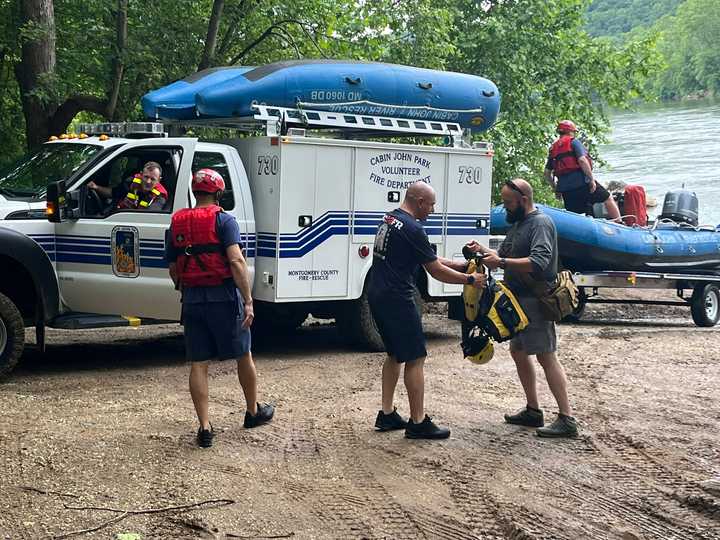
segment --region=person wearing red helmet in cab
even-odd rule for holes
[[[191,188],[196,198],[196,207],[179,210],[173,215],[166,250],[170,276],[182,295],[182,316],[187,357],[192,363],[189,381],[190,391],[200,425],[197,434],[197,442],[200,447],[211,447],[214,434],[209,418],[208,389],[208,361],[213,359],[224,360],[233,359],[237,361],[238,376],[246,401],[245,428],[252,428],[270,422],[274,413],[273,405],[257,403],[257,375],[251,352],[251,338],[250,329],[254,316],[253,304],[247,266],[240,247],[241,241],[239,226],[234,216],[225,213],[218,204],[226,185],[219,172],[205,168],[197,171],[192,178]]]
[[[592,164],[587,151],[581,142],[575,138],[577,131],[575,124],[569,120],[561,120],[557,126],[558,139],[551,145],[544,173],[545,179],[557,194],[562,197],[565,209],[576,213],[592,215],[592,204],[597,203],[604,203],[609,219],[618,221],[620,217],[619,209],[613,198],[605,188],[594,179],[592,168]]]

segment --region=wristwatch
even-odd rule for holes
[[[474,275],[470,274],[469,273],[466,277],[466,282],[468,285],[472,285],[475,283],[475,279]]]
[[[506,269],[507,261],[505,258],[501,258],[499,262],[499,267],[502,269]]]

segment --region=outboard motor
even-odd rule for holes
[[[659,219],[669,219],[679,223],[687,223],[696,227],[698,224],[698,198],[694,192],[683,190],[669,191],[665,196],[662,212]]]

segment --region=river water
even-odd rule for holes
[[[665,192],[683,188],[695,192],[699,200],[699,224],[720,225],[720,101],[703,101],[687,102],[644,106],[637,110],[617,113],[611,116],[612,131],[609,144],[600,146],[600,157],[609,164],[596,171],[596,176],[605,186],[609,181],[617,180],[644,186],[646,193],[657,201],[657,207],[648,209],[649,217],[661,213]]]

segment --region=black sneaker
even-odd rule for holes
[[[402,419],[402,418],[397,412],[396,408],[394,408],[392,413],[386,414],[381,410],[378,413],[375,423],[377,430],[382,432],[403,429],[407,428],[408,422]]]
[[[535,433],[541,437],[555,438],[572,437],[576,437],[578,433],[577,424],[575,418],[560,413],[557,418],[550,426],[538,428]]]
[[[198,430],[197,435],[197,443],[199,447],[204,448],[208,448],[212,446],[214,436],[214,431],[211,424],[210,429],[203,429],[201,426]]]
[[[417,424],[413,422],[412,417],[408,420],[405,432],[405,437],[412,439],[447,439],[450,435],[450,430],[447,428],[441,427],[432,422],[431,418],[426,415],[423,421]]]
[[[244,428],[253,428],[267,423],[272,420],[274,413],[274,407],[270,404],[262,404],[258,403],[256,414],[252,415],[246,411],[244,422]]]
[[[506,423],[516,425],[520,425],[530,427],[542,427],[544,424],[544,418],[542,410],[532,408],[526,405],[526,408],[520,410],[516,413],[511,415],[505,414],[504,417]]]

